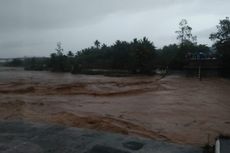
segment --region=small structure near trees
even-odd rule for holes
[[[201,81],[202,77],[209,76],[219,76],[220,71],[221,67],[221,62],[216,57],[212,55],[208,55],[202,52],[198,52],[200,53],[192,54],[188,55],[187,58],[187,63],[185,66],[186,74],[189,76],[197,76]]]

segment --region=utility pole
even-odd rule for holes
[[[198,72],[198,77],[200,80],[201,82],[201,65],[199,63]]]
[[[199,59],[197,60],[199,60],[198,73],[198,77],[201,82],[202,79],[201,73],[202,65],[201,52],[200,54],[199,52]]]

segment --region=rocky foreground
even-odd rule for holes
[[[166,152],[175,153],[202,153],[202,149],[197,147],[187,146],[189,145],[180,145],[147,139],[133,137],[96,131],[76,128],[69,128],[62,126],[56,125],[38,124],[19,121],[10,122],[0,122],[0,152],[3,153],[133,153],[131,152],[140,153],[168,153]]]

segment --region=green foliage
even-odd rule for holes
[[[192,56],[195,57],[201,53],[203,53],[206,55],[210,55],[211,53],[209,47],[205,45],[196,45],[190,42],[186,42],[182,49],[181,45],[172,44],[167,46],[164,46],[162,49],[158,50],[157,61],[157,67],[160,68],[180,69],[183,68],[186,63],[191,57],[188,56]]]
[[[192,28],[188,24],[187,20],[183,19],[179,24],[179,29],[177,32],[177,38],[180,42],[178,45],[174,44],[169,45],[157,50],[152,42],[145,37],[142,39],[134,39],[130,42],[117,40],[114,44],[108,46],[96,40],[93,46],[81,50],[74,54],[71,50],[65,53],[60,42],[57,45],[56,52],[51,54],[49,59],[42,60],[33,58],[26,61],[25,69],[34,69],[38,70],[47,69],[58,72],[66,72],[79,73],[96,74],[101,73],[103,74],[117,72],[144,74],[150,74],[154,73],[154,69],[158,68],[183,69],[188,63],[191,58],[199,56],[201,52],[205,55],[210,55],[211,53],[210,48],[205,45],[198,45],[196,41],[196,36],[192,36]],[[211,39],[216,41],[215,45],[226,69],[230,69],[230,39],[229,41],[230,33],[230,22],[228,18],[221,20],[219,26],[217,26],[218,32],[211,34],[210,39]]]
[[[156,55],[156,51],[155,47],[152,42],[151,42],[145,37],[141,40],[134,39],[132,43],[131,41],[130,58],[131,64],[130,68],[133,72],[137,73],[148,74],[152,73],[154,66],[154,60]]]
[[[69,51],[65,54],[60,42],[57,45],[56,52],[51,54],[49,58],[41,58],[35,57],[31,58],[27,58],[23,61],[15,59],[7,65],[11,66],[23,66],[27,70],[50,70],[56,72],[68,72],[77,73],[94,74],[98,74],[113,75],[113,74],[117,75],[121,74],[123,75],[127,75],[127,73],[134,73],[149,74],[153,73],[155,67],[155,57],[156,53],[155,46],[145,37],[139,40],[135,39],[131,42],[117,40],[113,45],[109,46],[102,44],[101,46],[99,41],[95,41],[95,46],[78,51],[75,55],[72,51]]]
[[[218,53],[223,64],[223,70],[222,72],[224,76],[230,76],[230,21],[228,17],[224,18],[226,19],[220,20],[219,26],[218,24],[217,27],[217,32],[210,35],[210,39],[214,41],[215,41],[214,47],[215,47],[218,52]]]
[[[150,42],[145,36],[143,39],[139,40],[135,39],[131,42],[122,41],[118,40],[112,45],[107,47],[104,43],[101,47],[95,43],[95,47],[88,48],[78,52],[77,53],[75,57],[74,71],[78,72],[82,69],[105,69],[124,70],[128,70],[132,72],[139,73],[147,74],[152,72],[154,68],[153,61],[154,63],[155,53],[155,48],[152,42]]]
[[[217,25],[217,31],[216,33],[212,33],[210,36],[210,39],[214,41],[216,41],[216,43],[224,44],[225,43],[229,41],[230,37],[230,21],[228,17],[224,18],[226,19],[220,20],[219,25]]]
[[[5,66],[14,67],[23,67],[24,65],[24,61],[21,59],[16,58],[12,60],[13,61],[7,62],[3,65]]]
[[[145,37],[142,39],[133,39],[133,41],[129,42],[117,40],[113,45],[109,46],[105,45],[106,44],[92,46],[92,47],[83,49],[75,54],[69,51],[65,54],[60,42],[57,45],[56,53],[52,53],[49,59],[43,59],[35,58],[27,59],[26,62],[25,69],[30,70],[49,70],[57,72],[70,72],[76,74],[82,73],[87,74],[101,74],[110,75],[114,74],[118,75],[118,72],[122,74],[132,73],[139,74],[153,74],[156,68],[166,68],[176,69],[181,68],[184,59],[185,53],[181,55],[182,51],[181,45],[171,44],[173,45],[166,46],[161,49],[157,51],[153,43]],[[185,41],[182,49],[188,52],[192,52],[209,51],[208,47],[204,45],[195,45],[189,41]]]
[[[31,58],[26,58],[24,64],[25,62],[24,67],[24,69],[27,70],[34,70],[39,71],[44,70],[48,70],[49,64],[49,58],[44,58],[46,57],[42,58],[35,57]]]
[[[157,64],[159,68],[174,68],[175,66],[175,59],[179,51],[179,46],[175,44],[172,44],[168,46],[164,46],[162,49],[158,50],[158,57]]]
[[[56,53],[52,53],[50,56],[50,67],[52,71],[57,72],[69,72],[73,70],[74,59],[74,55],[70,50],[67,55],[64,55],[64,49],[62,47],[60,42],[58,43],[57,44]]]
[[[178,49],[177,54],[174,60],[174,67],[179,68],[177,69],[181,69],[187,64],[187,60],[186,57],[190,54],[194,54],[196,52],[197,48],[197,41],[196,43],[197,37],[192,35],[192,29],[188,24],[187,20],[186,19],[182,19],[182,20],[179,24],[179,30],[175,32],[178,34],[177,38],[180,42],[179,47],[179,51]]]
[[[197,37],[192,35],[191,30],[192,32],[192,28],[188,25],[188,23],[186,19],[182,19],[180,23],[179,24],[179,30],[175,32],[178,34],[177,39],[180,40],[180,44],[183,46],[184,45],[188,42],[192,42],[195,43],[197,38]]]

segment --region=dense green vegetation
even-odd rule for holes
[[[200,53],[204,53],[205,55],[212,56],[216,56],[211,52],[209,47],[205,45],[196,45],[192,43],[188,42],[183,47],[183,48],[179,45],[173,44],[166,46],[165,46],[161,49],[158,50],[157,57],[157,67],[160,68],[166,68],[173,69],[182,70],[187,63],[189,58],[193,55],[195,56],[199,54]]]
[[[222,75],[226,76],[230,76],[230,21],[228,17],[225,18],[227,19],[220,20],[220,22],[218,26],[217,27],[217,32],[210,35],[210,39],[214,41],[215,41],[214,46],[218,52],[219,56],[220,60],[221,58],[223,70],[222,71]]]
[[[49,58],[28,58],[24,61],[14,60],[7,65],[10,66],[24,66],[26,70],[49,70],[57,72],[87,73],[89,74],[102,73],[112,73],[116,72],[121,73],[148,74],[153,74],[156,68],[165,69],[183,69],[187,63],[191,58],[196,58],[201,54],[207,57],[215,57],[222,61],[223,73],[225,74],[229,74],[230,68],[230,23],[229,18],[221,20],[217,28],[217,32],[210,35],[211,40],[215,41],[213,47],[216,52],[211,51],[209,47],[207,46],[196,42],[197,37],[192,35],[192,29],[188,24],[188,23],[184,18],[179,24],[179,29],[176,33],[180,44],[171,44],[160,49],[156,49],[153,43],[149,39],[145,37],[141,39],[134,39],[130,42],[117,40],[113,45],[107,46],[106,44],[102,44],[97,39],[94,43],[94,46],[83,49],[75,53],[69,51],[66,53],[62,47],[60,41],[57,45],[56,52],[51,54]]]
[[[121,41],[116,41],[112,46],[107,46],[104,44],[101,46],[98,40],[95,41],[95,46],[78,51],[75,56],[70,50],[67,55],[63,53],[63,49],[60,42],[57,45],[56,53],[52,53],[50,59],[50,63],[49,65],[52,71],[70,72],[75,73],[81,73],[89,69],[93,70],[98,69],[130,71],[130,72],[135,73],[149,74],[153,73],[154,68],[154,64],[156,57],[156,50],[154,45],[148,39],[144,37],[144,38],[139,40],[135,39],[131,42]]]
[[[4,64],[3,62],[3,66],[16,67],[23,67],[25,64],[23,60],[16,58],[12,60],[13,61],[7,62]]]

